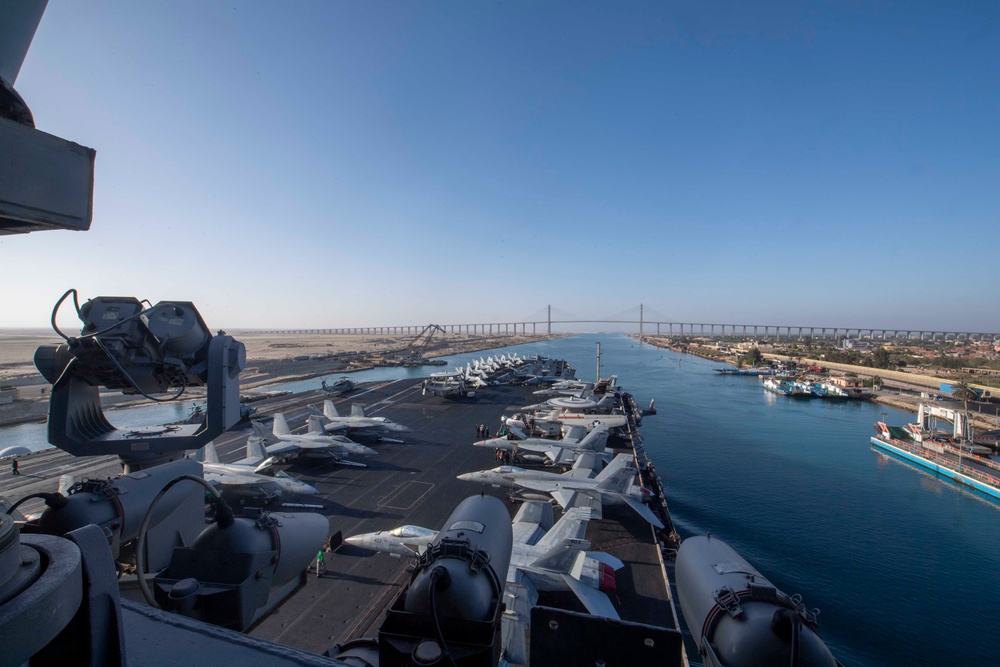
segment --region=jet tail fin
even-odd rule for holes
[[[247,458],[251,460],[259,460],[261,461],[268,458],[263,439],[259,437],[250,436],[247,441],[246,450]]]
[[[251,425],[256,435],[260,437],[266,445],[270,445],[278,443],[279,439],[269,430],[262,424],[256,420],[252,420]]]
[[[57,490],[61,495],[65,496],[69,495],[68,492],[71,487],[75,485],[75,480],[73,476],[68,474],[64,474],[59,477],[58,489]]]
[[[589,432],[586,436],[581,439],[577,445],[577,450],[592,452],[600,452],[605,449],[608,438],[608,429],[603,426],[598,426]]]
[[[327,418],[331,419],[335,419],[340,417],[339,413],[333,401],[329,400],[325,400],[324,403],[323,413]]]
[[[560,541],[532,563],[531,566],[556,572],[567,573],[571,572],[579,554],[589,548],[590,542],[583,539],[566,538]]]
[[[597,486],[597,488],[603,491],[611,491],[619,493],[624,493],[632,482],[636,471],[632,468],[618,468],[613,474],[601,480]],[[613,461],[611,465],[615,465]]]
[[[203,455],[201,461],[204,463],[220,463],[220,461],[213,441],[209,441],[199,452]]]
[[[569,575],[564,574],[563,579],[567,585],[584,605],[591,615],[614,619],[620,619],[619,615],[608,597],[602,592],[590,587]]]
[[[365,410],[365,406],[357,403],[351,405],[351,416],[358,417],[366,417]]]
[[[322,435],[326,432],[320,418],[315,415],[310,415],[308,418],[308,432],[311,434],[318,434]]]
[[[599,482],[598,487],[603,490],[615,490],[623,493],[627,487],[627,483],[634,477],[635,472],[632,456],[626,453],[622,453],[615,457],[611,463],[599,474],[594,478]]]
[[[283,413],[274,413],[273,431],[274,435],[291,435],[291,430]]]

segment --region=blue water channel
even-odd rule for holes
[[[516,350],[523,356],[538,353],[567,359],[585,380],[594,376],[596,341],[601,341],[604,375],[614,373],[642,405],[655,398],[659,414],[644,420],[642,430],[647,448],[663,480],[673,520],[683,536],[708,532],[727,541],[787,594],[801,593],[807,606],[820,609],[821,634],[844,665],[998,664],[992,638],[1000,589],[1000,504],[871,449],[872,425],[884,411],[891,425],[913,420],[913,415],[872,403],[792,399],[765,392],[754,377],[721,376],[711,370],[720,364],[638,343],[620,335],[582,335],[576,337],[450,357],[448,367],[380,368],[351,375],[357,382],[419,376],[465,364],[470,359]],[[190,404],[109,411],[111,420],[118,426],[136,426],[183,418],[190,410]],[[23,437],[44,441],[44,426],[28,425],[0,430],[0,442],[11,445],[11,434],[20,429]],[[273,387],[297,391],[319,388],[319,378]]]

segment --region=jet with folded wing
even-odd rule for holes
[[[576,461],[579,453],[588,452],[603,455],[606,450],[610,427],[602,425],[587,433],[583,427],[571,427],[572,433],[561,440],[538,438],[527,438],[522,440],[501,438],[494,438],[472,443],[477,446],[517,452],[525,458],[538,457],[548,465],[568,466]],[[578,437],[581,430],[584,437]]]
[[[314,405],[308,405],[311,414],[318,417],[323,429],[327,433],[345,433],[353,436],[368,437],[389,442],[402,442],[388,437],[392,434],[398,434],[410,432],[410,428],[392,421],[384,417],[371,417],[366,415],[364,406],[353,403],[351,415],[347,416],[340,415],[333,401],[325,399],[322,411]]]
[[[246,458],[228,464],[220,462],[214,443],[210,442],[195,453],[194,459],[202,463],[204,480],[225,486],[260,487],[266,495],[273,495],[275,490],[285,493],[304,494],[316,494],[317,489],[281,471],[269,472],[278,458],[267,455],[262,438],[251,436],[247,442],[247,454]]]
[[[459,479],[501,487],[548,493],[565,509],[588,506],[594,510],[594,518],[599,518],[603,502],[624,503],[657,528],[663,528],[663,522],[642,502],[647,491],[640,485],[633,485],[637,472],[631,454],[621,453],[596,477],[586,477],[584,467],[576,467],[568,472],[561,474],[538,470],[529,470],[512,466],[500,466],[493,469],[461,474]]]
[[[256,434],[263,439],[267,453],[273,456],[303,457],[331,459],[338,464],[359,467],[368,467],[363,464],[347,460],[347,455],[374,456],[378,454],[375,450],[355,442],[343,436],[313,433],[299,434],[292,433],[283,414],[275,412],[273,428],[269,431],[260,421],[251,421],[252,426]]]

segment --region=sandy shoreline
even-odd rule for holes
[[[407,348],[413,336],[391,336],[304,334],[267,334],[234,331],[231,335],[245,345],[247,350],[247,366],[240,378],[242,392],[250,392],[264,385],[328,375],[348,373],[371,368],[373,364],[372,356],[389,356]],[[15,385],[20,399],[11,404],[0,405],[0,426],[44,420],[47,412],[48,384],[34,367],[33,358],[37,346],[64,342],[56,335],[46,330],[26,330],[22,331],[0,331],[0,386]],[[545,340],[547,336],[514,335],[470,336],[463,334],[439,334],[423,351],[424,358],[436,357],[487,350]],[[108,405],[122,405],[141,402],[134,397],[116,393],[106,397]],[[356,351],[365,355],[345,358],[332,355]],[[198,398],[202,390],[192,389],[188,396]],[[426,365],[428,375],[442,366]],[[296,357],[314,357],[320,355],[325,358],[296,359]]]

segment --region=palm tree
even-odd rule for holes
[[[978,394],[973,388],[967,376],[952,385],[951,395],[957,400],[961,400],[964,404],[965,422],[963,432],[963,438],[967,444],[970,440],[970,425],[968,415],[968,405],[969,401],[978,398]],[[961,470],[961,459],[962,443],[960,443],[959,467]]]

